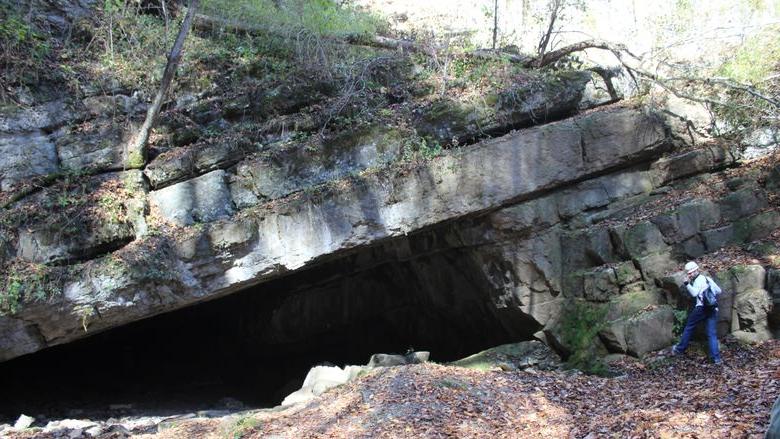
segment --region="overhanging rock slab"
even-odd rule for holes
[[[210,223],[189,238],[149,237],[154,243],[135,242],[119,251],[126,254],[135,251],[148,256],[128,258],[134,267],[86,268],[65,286],[65,293],[52,302],[28,307],[13,317],[0,317],[0,328],[23,327],[12,323],[17,319],[36,326],[42,339],[39,346],[29,346],[29,351],[72,341],[85,335],[228,294],[234,291],[339,256],[349,250],[361,248],[451,220],[516,204],[552,189],[659,156],[667,144],[666,129],[659,120],[632,109],[620,108],[586,115],[517,132],[454,151],[417,167],[392,167],[333,182],[312,193],[302,193],[266,205],[247,208],[230,218]],[[231,206],[230,191],[197,191],[197,206]],[[0,360],[8,360],[21,353],[0,348]],[[84,332],[85,321],[89,323],[89,332]]]

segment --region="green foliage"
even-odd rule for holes
[[[258,428],[261,424],[262,420],[249,416],[241,417],[229,426],[226,436],[225,437],[229,439],[240,439],[244,437],[253,430]]]
[[[686,324],[688,315],[688,310],[674,310],[674,318],[675,320],[673,328],[673,336],[677,337],[681,336]]]
[[[739,131],[763,127],[780,125],[780,109],[776,104],[780,95],[780,27],[774,25],[751,37],[734,52],[733,56],[726,60],[714,74],[751,87],[757,92],[775,100],[775,105],[744,90],[725,88],[715,95],[728,104],[713,107],[715,112],[726,123],[729,130]]]
[[[412,137],[405,140],[403,146],[402,160],[407,162],[414,161],[425,161],[430,160],[442,154],[443,150],[442,145],[438,142],[419,137]]]
[[[769,76],[777,72],[780,67],[780,28],[770,27],[748,39],[733,52],[733,56],[726,60],[716,72],[718,76],[723,76],[741,82],[759,86],[766,81]]]
[[[159,85],[167,54],[178,30],[178,21],[167,27],[159,17],[141,13],[140,3],[130,0],[105,0],[102,17],[87,31],[95,36],[90,46],[96,49],[91,55],[97,58],[103,74],[114,76],[123,83],[152,89]]]
[[[0,69],[3,73],[0,77],[0,94],[5,86],[23,84],[34,84],[38,82],[41,76],[45,76],[49,67],[43,62],[52,51],[44,35],[36,30],[21,16],[11,9],[9,5],[2,3],[0,7]]]
[[[0,311],[0,315],[12,315],[19,311],[21,305],[26,302],[43,301],[61,292],[60,287],[53,278],[51,268],[41,264],[25,263],[20,263],[4,267],[0,275]]]
[[[357,37],[375,34],[382,24],[378,18],[332,0],[284,0],[280,9],[273,0],[205,0],[202,7],[204,12],[208,15],[275,32],[288,32],[294,34],[302,31],[321,36],[336,37]]]
[[[560,328],[561,342],[571,353],[567,361],[568,366],[590,374],[603,375],[607,373],[607,368],[603,361],[594,348],[594,342],[598,334],[606,325],[606,316],[608,308],[594,305],[586,302],[574,300],[564,308],[561,319]]]

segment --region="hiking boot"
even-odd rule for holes
[[[678,348],[676,344],[672,346],[671,351],[672,355],[677,356],[682,355],[682,352],[678,350]]]
[[[721,366],[723,365],[723,361],[719,359],[718,360],[714,360],[713,362],[715,366]]]

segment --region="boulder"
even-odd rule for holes
[[[718,228],[706,230],[702,232],[702,236],[706,250],[709,252],[713,252],[736,241],[736,237],[732,223]]]
[[[265,201],[280,198],[301,190],[329,181],[356,174],[368,168],[382,166],[395,161],[401,157],[404,143],[410,133],[401,129],[378,126],[373,126],[343,133],[320,143],[310,140],[306,143],[284,148],[277,148],[264,151],[240,163],[230,181],[230,187],[236,206],[240,208],[247,207]]]
[[[567,115],[575,111],[580,100],[585,86],[590,79],[590,73],[581,71],[557,72],[554,79],[541,78],[523,82],[496,95],[490,95],[470,103],[464,103],[448,100],[437,100],[421,111],[422,115],[415,123],[415,128],[419,134],[430,141],[441,144],[449,144],[455,139],[459,141],[479,137],[487,133],[505,131],[513,127],[528,125]]]
[[[417,352],[411,352],[404,355],[390,354],[373,354],[369,360],[367,367],[371,368],[380,367],[388,367],[405,365],[422,363],[428,361],[430,353],[425,351],[419,351]]]
[[[51,131],[71,120],[80,117],[69,106],[67,102],[63,100],[55,100],[28,108],[20,109],[16,111],[3,111],[0,115],[0,133],[14,133],[35,132],[40,130]]]
[[[301,388],[284,398],[281,405],[287,406],[308,401],[321,394],[331,388],[344,384],[357,377],[361,373],[370,368],[361,366],[347,366],[343,369],[336,366],[314,366],[307,374]]]
[[[143,171],[153,188],[158,188],[220,168],[226,168],[236,163],[249,154],[258,150],[258,146],[244,139],[232,139],[177,148],[162,154],[152,160]]]
[[[651,222],[657,226],[664,237],[670,242],[682,242],[696,235],[699,231],[701,222],[700,211],[701,204],[685,204],[676,209],[675,211],[654,217]]]
[[[645,310],[652,308],[659,303],[663,303],[665,299],[661,293],[657,290],[652,288],[647,288],[643,288],[628,292],[612,298],[609,303],[608,311],[605,318],[608,322],[603,329],[599,330],[599,337],[606,347],[611,352],[624,353],[628,352],[628,348],[626,334],[629,322]]]
[[[767,206],[767,202],[765,194],[759,190],[751,188],[746,188],[731,193],[720,199],[719,204],[722,218],[727,221],[731,221],[748,216],[757,212]]]
[[[715,146],[691,151],[686,153],[665,158],[659,160],[652,165],[651,169],[655,177],[656,186],[661,186],[673,180],[688,176],[697,174],[717,168],[726,166],[734,163],[737,159],[726,146]]]
[[[561,365],[561,360],[558,354],[542,342],[534,340],[497,346],[459,360],[453,361],[450,365],[480,370],[493,370],[497,368],[505,368],[508,364],[513,369],[523,369],[531,367],[543,370],[555,370]]]
[[[614,270],[616,278],[617,284],[623,287],[641,280],[642,278],[640,271],[635,266],[633,262],[629,261],[625,261],[619,263],[614,266]]]
[[[659,306],[658,308],[648,311],[643,312],[637,316],[627,320],[625,328],[625,340],[627,353],[635,356],[640,357],[649,352],[668,347],[673,343],[674,339],[672,331],[674,323],[674,316],[673,309],[668,306]]]
[[[634,263],[638,266],[642,274],[643,279],[650,281],[656,279],[660,279],[666,276],[666,274],[679,268],[680,264],[667,250],[663,252],[654,252],[634,259]]]
[[[738,293],[735,297],[734,302],[734,314],[740,330],[764,334],[771,338],[771,334],[768,330],[768,313],[772,306],[768,291],[761,289],[753,289]]]
[[[610,297],[619,294],[620,290],[620,286],[618,282],[614,268],[610,267],[603,267],[584,273],[583,290],[585,299],[592,301],[601,302],[609,300]]]
[[[578,231],[571,233],[564,233],[561,237],[561,247],[567,249],[562,255],[564,265],[570,273],[575,271],[594,267],[618,261],[620,260],[613,246],[610,234],[610,230],[604,227],[594,227]]]
[[[749,217],[738,220],[733,223],[734,235],[734,239],[738,242],[749,242],[765,238],[780,227],[780,213],[776,210],[768,210]]]
[[[199,177],[158,190],[150,192],[149,196],[151,206],[159,211],[161,216],[167,220],[179,226],[185,226],[200,222],[209,222],[232,215],[235,210],[232,203],[230,193],[226,181],[226,173],[222,170],[216,170]]]
[[[22,414],[17,419],[14,424],[13,428],[18,429],[25,429],[31,427],[34,422],[35,422],[35,418]]]
[[[16,184],[32,177],[50,174],[58,172],[59,168],[55,146],[46,134],[41,131],[35,131],[18,134],[4,134],[0,131],[0,191],[8,191]]]
[[[766,269],[760,265],[755,264],[753,265],[736,265],[723,272],[719,272],[715,274],[714,278],[723,291],[729,291],[738,294],[752,290],[760,289],[764,289],[766,282]]]
[[[42,432],[45,434],[49,434],[55,437],[79,438],[84,437],[85,430],[92,429],[100,426],[95,422],[86,420],[70,419],[63,419],[65,420],[51,421],[45,426]]]
[[[774,338],[772,332],[765,326],[752,327],[751,330],[741,330],[733,331],[731,334],[735,339],[743,343],[754,344],[763,342]]]

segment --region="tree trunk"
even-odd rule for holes
[[[539,58],[543,58],[547,50],[551,38],[554,31],[559,12],[563,9],[564,6],[561,0],[552,0],[550,3],[551,12],[547,30],[540,40],[537,52]]]
[[[493,32],[492,45],[492,49],[495,50],[497,46],[497,42],[498,20],[498,0],[494,0],[494,21]]]
[[[189,7],[177,37],[169,55],[159,90],[147,112],[146,118],[142,126],[136,136],[132,139],[128,148],[125,166],[128,168],[141,168],[145,165],[147,154],[147,144],[151,130],[156,122],[164,99],[167,93],[174,76],[180,60],[185,39],[191,27],[195,13],[199,4],[199,0],[190,0]]]

